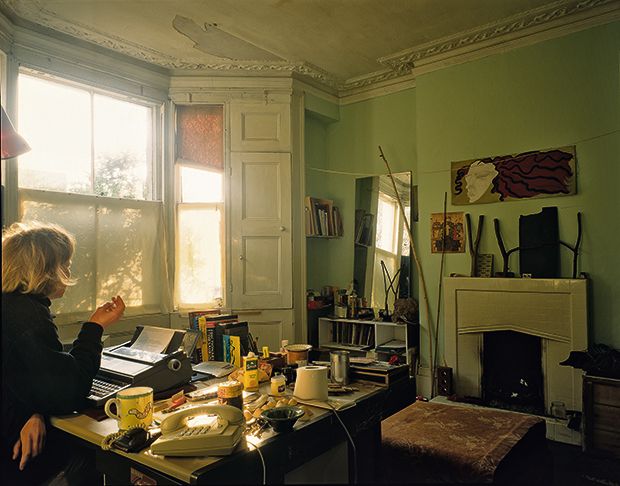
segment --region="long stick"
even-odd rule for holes
[[[444,193],[443,218],[442,245],[441,259],[439,275],[437,309],[435,327],[434,360],[433,364],[433,368],[435,371],[437,367],[438,357],[439,326],[441,303],[442,285],[442,281],[446,248],[445,250],[446,242],[447,220],[447,192]],[[433,375],[432,386],[432,396],[435,397],[435,388],[437,384],[437,377]]]
[[[391,169],[389,164],[383,153],[381,146],[379,146],[380,156],[385,163],[396,196],[400,211],[404,221],[405,227],[409,236],[412,253],[420,278],[423,297],[428,317],[429,339],[429,356],[431,379],[434,377],[433,344],[433,322],[423,270],[418,259],[415,247],[413,235],[397,189]]]

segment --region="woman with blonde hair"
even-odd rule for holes
[[[16,223],[3,233],[2,244],[2,462],[4,484],[40,484],[64,468],[66,482],[73,482],[67,468],[68,452],[65,446],[44,447],[45,441],[60,440],[46,430],[45,420],[49,415],[70,413],[83,407],[94,377],[100,366],[103,330],[120,319],[125,309],[124,301],[118,295],[97,308],[88,321],[83,324],[71,350],[64,353],[50,310],[51,300],[62,297],[67,287],[76,284],[70,273],[71,260],[75,247],[75,238],[60,226],[40,223]]]

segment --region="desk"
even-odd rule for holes
[[[68,416],[52,417],[51,422],[54,427],[97,449],[96,455],[97,469],[105,475],[107,484],[130,484],[132,470],[156,480],[156,484],[260,484],[262,480],[262,467],[260,459],[254,448],[243,441],[232,455],[224,457],[166,457],[154,455],[147,449],[139,453],[126,453],[117,450],[103,451],[98,446],[106,435],[117,431],[117,421],[110,419],[97,421],[83,414],[74,414]],[[310,420],[296,422],[294,432],[280,435],[268,429],[257,444],[265,460],[267,472],[267,483],[285,483],[286,475],[309,461],[340,445],[341,449],[346,436],[339,422],[330,410],[311,407],[314,414]],[[354,407],[338,412],[356,444],[357,458],[357,467],[354,472],[350,444],[348,456],[348,470],[350,479],[356,473],[359,482],[375,483],[374,458],[378,456],[380,441],[380,424],[386,392],[385,388],[370,384],[358,384],[359,390],[346,397],[357,402]]]

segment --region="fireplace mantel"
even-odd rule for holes
[[[582,407],[581,398],[582,372],[569,367],[559,366],[559,362],[567,358],[571,350],[583,350],[587,348],[587,279],[525,279],[449,277],[444,279],[445,297],[445,357],[448,366],[453,368],[456,392],[461,395],[481,397],[482,360],[482,337],[484,332],[510,330],[541,337],[545,402],[545,407],[548,411],[552,401],[563,401],[568,409],[581,411]]]

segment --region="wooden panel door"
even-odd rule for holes
[[[232,287],[231,296],[233,309],[267,309],[292,307],[292,256],[291,223],[291,178],[290,153],[247,153],[231,153],[231,251]]]

